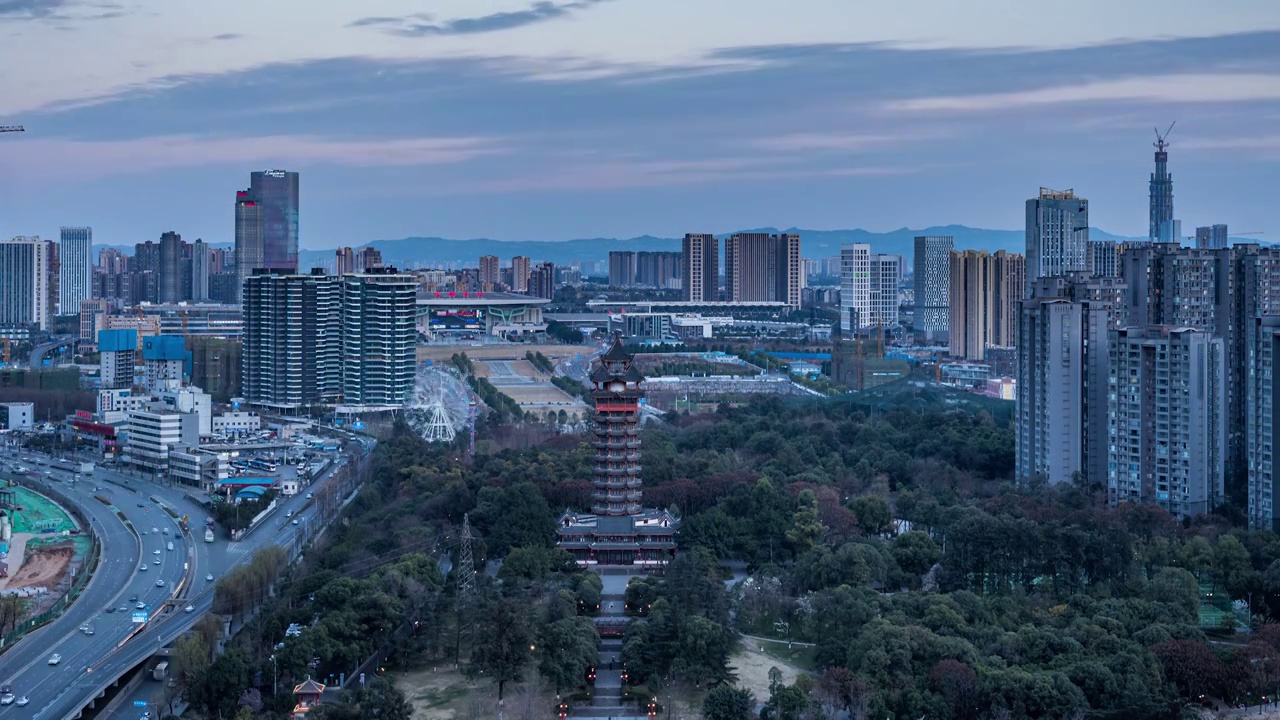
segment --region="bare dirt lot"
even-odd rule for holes
[[[557,387],[549,384],[534,384],[522,386],[515,385],[501,386],[500,390],[521,405],[545,403],[563,403],[566,411],[581,410],[587,406],[565,393]]]
[[[0,589],[13,589],[29,587],[45,587],[51,591],[55,589],[68,571],[68,567],[74,555],[74,547],[69,544],[42,548],[26,553],[20,568],[8,578],[0,580]]]
[[[774,658],[757,649],[750,639],[744,639],[742,648],[730,657],[729,667],[738,676],[738,687],[750,689],[757,699],[763,700],[769,698],[769,669],[776,667],[782,672],[782,679],[785,684],[793,684],[800,673],[797,669]]]

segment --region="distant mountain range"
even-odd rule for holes
[[[681,238],[665,238],[646,235],[627,239],[609,238],[593,238],[556,241],[503,241],[484,238],[459,240],[436,237],[416,237],[388,240],[376,240],[365,244],[380,250],[385,264],[406,267],[429,263],[464,263],[475,267],[481,255],[497,255],[505,265],[514,256],[529,256],[534,263],[548,261],[561,264],[582,260],[606,260],[611,250],[650,251],[679,251]],[[876,253],[903,255],[911,264],[914,251],[914,237],[924,235],[953,236],[956,249],[1023,252],[1026,247],[1024,230],[1000,230],[973,228],[961,225],[947,225],[915,229],[906,228],[880,233],[859,229],[825,230],[758,228],[733,232],[799,233],[802,238],[802,255],[807,258],[820,258],[838,255],[843,244],[868,243]],[[311,267],[333,267],[334,250],[304,250],[300,252],[299,265],[304,271]],[[1146,239],[1116,235],[1091,227],[1090,239],[1122,242]],[[104,246],[95,248],[116,247],[126,252],[132,252],[132,246]],[[1232,242],[1257,242],[1249,238],[1231,238]],[[210,247],[231,247],[226,243],[214,243]],[[733,233],[723,233],[717,237],[725,237]]]
[[[381,251],[385,264],[403,266],[427,262],[462,262],[476,265],[481,255],[497,255],[507,264],[512,256],[529,256],[535,263],[546,261],[562,264],[577,260],[606,260],[609,252],[617,250],[676,251],[680,249],[681,238],[664,238],[646,235],[627,239],[595,238],[558,241],[503,241],[488,239],[454,240],[436,237],[414,237],[395,240],[377,240],[366,244]],[[798,233],[802,238],[802,255],[810,259],[839,255],[841,245],[853,243],[869,243],[875,253],[904,255],[911,263],[914,237],[922,235],[953,236],[957,249],[1024,251],[1026,234],[1021,230],[996,230],[947,225],[914,230],[907,228],[881,233],[861,229],[825,230],[758,228],[733,232]],[[300,267],[325,266],[333,263],[333,250],[318,251],[305,250],[300,253]],[[1091,239],[1125,241],[1140,239],[1119,236],[1094,228],[1091,232]],[[732,232],[716,235],[726,238]]]

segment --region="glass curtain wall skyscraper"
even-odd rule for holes
[[[82,302],[92,297],[93,272],[92,247],[92,229],[88,227],[64,227],[60,229],[59,252],[59,314],[66,315],[78,314]]]
[[[1064,277],[1072,273],[1088,271],[1087,245],[1089,238],[1088,200],[1076,197],[1072,189],[1061,191],[1041,187],[1037,198],[1026,200],[1026,284],[1025,297],[1029,297],[1036,281],[1041,278]]]
[[[299,173],[280,170],[251,172],[250,187],[236,194],[235,237],[239,283],[250,277],[255,269],[261,268],[296,273],[298,268],[299,224]]]

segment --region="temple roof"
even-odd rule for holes
[[[609,362],[632,362],[633,356],[625,350],[622,340],[621,334],[617,332],[614,336],[612,344],[606,352],[600,356],[602,361]]]
[[[294,695],[303,694],[323,694],[327,686],[314,680],[307,676],[306,680],[302,683],[296,686],[293,691]]]

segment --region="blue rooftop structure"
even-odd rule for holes
[[[137,329],[104,329],[98,331],[98,345],[100,351],[111,352],[133,351],[137,349]]]
[[[263,497],[268,489],[258,486],[244,488],[235,494],[235,500],[257,500]]]
[[[158,335],[143,338],[142,352],[144,360],[161,361],[182,361],[187,359],[184,337],[175,335]]]

